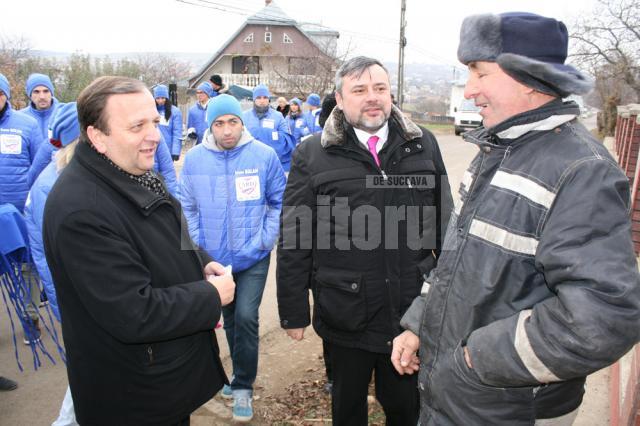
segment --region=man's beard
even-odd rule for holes
[[[259,106],[254,104],[254,109],[257,114],[263,114],[267,112],[269,108],[269,105],[263,106]]]
[[[365,118],[363,112],[354,123],[351,123],[350,117],[347,117],[347,121],[355,128],[369,132],[375,132],[382,128],[388,120],[390,116],[390,113],[386,113],[381,107],[382,115],[375,118]]]

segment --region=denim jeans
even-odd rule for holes
[[[233,273],[234,280],[236,285],[234,301],[222,309],[225,331],[232,359],[233,375],[231,385],[234,395],[240,390],[247,390],[251,393],[257,374],[259,338],[259,309],[265,286],[270,260],[269,255],[248,269],[237,273]]]

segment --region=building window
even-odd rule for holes
[[[270,32],[265,32],[265,36],[264,39],[265,43],[271,43],[272,37],[272,33]]]
[[[259,56],[237,56],[232,58],[232,74],[260,74]]]
[[[286,44],[292,44],[293,42],[291,38],[285,33],[283,35],[283,43]]]
[[[253,43],[254,39],[254,35],[255,34],[251,33],[245,37],[244,42],[247,43]]]

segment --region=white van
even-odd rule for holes
[[[479,127],[482,123],[482,118],[478,112],[480,111],[480,107],[476,106],[473,99],[465,99],[463,98],[457,108],[454,108],[454,129],[455,135],[459,135],[465,131]]]

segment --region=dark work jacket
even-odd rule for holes
[[[392,340],[400,331],[400,318],[420,291],[424,275],[434,267],[440,244],[440,230],[445,228],[452,206],[452,201],[445,168],[434,136],[409,121],[394,106],[389,122],[389,137],[380,153],[381,167],[377,166],[372,156],[357,139],[352,127],[345,122],[342,110],[334,109],[322,134],[315,135],[299,145],[295,152],[284,198],[277,270],[278,303],[281,325],[285,329],[305,327],[310,321],[308,290],[312,289],[314,297],[313,327],[321,337],[336,344],[381,353],[390,353]],[[399,176],[425,179],[422,186],[394,180]],[[296,226],[296,216],[301,224]]]
[[[636,343],[640,335],[640,277],[631,239],[629,181],[602,145],[576,120],[580,110],[574,102],[563,103],[560,99],[510,118],[490,129],[481,128],[465,134],[464,139],[480,148],[460,184],[461,205],[451,218],[439,262],[428,278],[426,288],[403,317],[402,324],[420,336],[421,425],[534,425],[537,419],[556,418],[577,409],[582,400],[586,376],[616,361]],[[473,368],[469,368],[464,359],[464,346],[468,348]]]
[[[181,420],[212,397],[226,380],[213,330],[220,316],[221,306],[218,291],[204,279],[203,267],[210,259],[205,253],[193,250],[179,202],[172,197],[164,198],[144,188],[107,163],[84,141],[78,145],[74,158],[61,174],[50,194],[45,207],[43,233],[45,252],[55,285],[62,319],[62,327],[68,359],[67,369],[77,420],[81,425],[115,425],[170,424]]]

